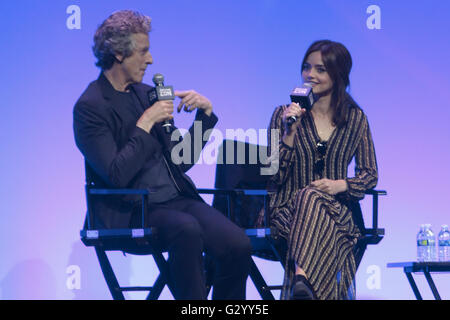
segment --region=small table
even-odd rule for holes
[[[396,263],[388,263],[387,266],[389,268],[394,268],[401,267],[404,271],[414,293],[417,300],[423,300],[417,286],[411,273],[416,272],[423,272],[429,285],[435,299],[438,300],[442,300],[435,285],[430,273],[433,272],[450,272],[450,262],[398,262]]]

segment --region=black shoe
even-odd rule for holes
[[[312,286],[306,278],[302,275],[295,275],[294,279],[294,283],[292,287],[290,299],[293,300],[317,300],[317,297]]]

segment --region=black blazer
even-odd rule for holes
[[[160,166],[162,157],[166,162],[170,171],[183,193],[203,201],[199,195],[193,182],[185,173],[198,159],[199,154],[192,155],[190,164],[183,164],[175,165],[171,160],[170,153],[172,149],[178,142],[170,142],[170,135],[165,133],[161,123],[154,125],[150,134],[135,125],[138,118],[127,108],[119,105],[114,99],[114,89],[102,72],[98,79],[92,82],[77,101],[73,111],[73,122],[75,141],[77,146],[85,158],[86,176],[87,183],[100,188],[145,188],[151,191],[149,198],[149,203],[161,196],[160,191],[153,184],[153,179],[148,179],[150,170],[156,166]],[[116,228],[125,228],[129,227],[133,210],[139,201],[139,196],[96,196],[91,198],[91,209],[95,214],[97,227]],[[194,121],[201,121],[202,127],[200,140],[203,148],[206,143],[202,138],[205,131],[214,127],[218,120],[214,113],[208,117],[202,110],[198,110]],[[153,87],[139,83],[130,86],[136,95],[143,109],[147,108],[149,104],[147,94]],[[195,139],[193,125],[190,129],[192,151]]]

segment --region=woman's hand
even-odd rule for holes
[[[282,121],[285,128],[285,132],[282,139],[284,143],[290,147],[293,147],[295,134],[300,123],[300,118],[306,113],[306,109],[301,109],[298,103],[291,103],[288,108],[285,109],[282,116]],[[288,123],[288,119],[293,116],[297,119],[289,127]]]
[[[335,195],[339,193],[347,191],[348,187],[346,181],[342,179],[340,180],[335,180],[325,179],[326,178],[314,181],[310,184],[310,185],[318,189],[331,195]]]
[[[296,130],[300,123],[300,118],[306,113],[306,109],[300,108],[299,104],[293,102],[285,109],[283,113],[282,120],[283,122],[286,127],[286,131],[288,135],[289,135],[296,132]],[[291,124],[293,125],[289,126],[288,123],[288,119],[291,117],[295,117],[296,121]]]

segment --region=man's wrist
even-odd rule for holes
[[[202,109],[203,111],[208,117],[211,116],[212,112],[212,106],[211,106],[209,107],[208,107],[204,109]]]
[[[148,133],[150,133],[150,131],[154,124],[153,122],[148,122],[138,121],[136,125],[136,126],[140,128]]]

